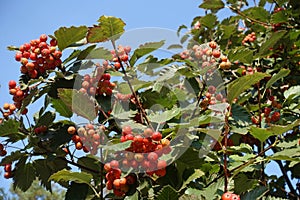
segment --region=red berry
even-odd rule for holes
[[[116,169],[119,167],[119,162],[116,160],[112,160],[110,163],[111,168]]]
[[[4,145],[0,143],[0,150],[1,152],[4,148]]]
[[[122,134],[126,136],[126,135],[131,134],[132,134],[132,128],[129,126],[124,126],[122,129]]]
[[[21,53],[16,53],[15,58],[16,61],[21,61],[22,55]]]
[[[213,49],[215,49],[217,47],[217,43],[215,41],[211,41],[210,43],[209,41],[209,46]]]
[[[216,90],[215,86],[210,85],[208,88],[208,92],[212,94],[213,94],[217,91]]]
[[[164,160],[159,160],[157,163],[157,168],[160,169],[168,167],[167,166],[167,162]]]
[[[162,138],[162,134],[159,132],[154,132],[152,135],[152,139],[155,141],[160,141]]]
[[[11,172],[5,172],[4,174],[4,178],[8,179],[12,177]]]
[[[155,174],[160,177],[162,177],[166,175],[166,170],[164,167],[163,169],[159,169],[155,171]]]
[[[50,41],[50,45],[53,46],[57,46],[57,40],[55,39],[51,39]]]
[[[232,193],[227,192],[222,195],[222,200],[233,200],[231,199],[232,197]]]
[[[107,181],[106,184],[106,189],[108,190],[112,190],[113,188],[113,182],[111,181]]]
[[[11,172],[11,164],[6,164],[4,167],[4,171],[7,172]]]
[[[83,146],[82,142],[77,142],[75,145],[75,146],[77,150],[81,150],[83,147]]]
[[[276,122],[280,119],[280,113],[278,112],[274,112],[271,117],[271,121]]]
[[[40,39],[41,42],[46,42],[48,37],[46,34],[42,34],[39,39]]]
[[[69,126],[71,127],[68,127],[67,131],[68,133],[73,135],[74,134],[76,133],[76,128],[73,126]]]
[[[153,152],[150,152],[147,157],[147,158],[150,162],[154,162],[157,161],[158,157],[157,153]]]
[[[72,141],[75,143],[77,143],[81,141],[81,140],[80,136],[76,135],[73,135],[72,137]]]
[[[0,156],[6,156],[7,152],[4,148],[1,152],[0,150]]]
[[[12,89],[16,87],[16,81],[12,80],[10,80],[8,84],[9,85],[9,89]]]

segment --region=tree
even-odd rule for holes
[[[263,0],[250,2],[243,0],[205,0],[199,7],[206,10],[206,15],[194,17],[191,27],[183,25],[179,27],[180,44],[172,44],[169,49],[180,48],[182,52],[166,58],[159,58],[154,52],[165,45],[165,41],[147,41],[134,49],[119,42],[125,31],[125,24],[120,18],[102,15],[94,26],[61,27],[50,36],[44,35],[18,47],[10,46],[10,50],[16,51],[15,58],[21,65],[21,75],[18,83],[12,80],[8,84],[14,103],[4,105],[2,110],[3,118],[0,128],[0,136],[3,140],[0,150],[6,178],[13,178],[13,187],[26,192],[37,177],[47,190],[51,190],[51,180],[67,188],[65,199],[243,199],[299,199],[299,175],[300,171],[299,144],[300,57],[299,4],[297,0]],[[27,107],[43,98],[43,104],[31,121],[27,113]],[[265,168],[275,162],[283,174],[267,174]],[[22,140],[25,146],[7,155],[5,149]],[[221,9],[228,9],[231,14],[225,19],[218,19],[217,14]],[[68,56],[64,53],[72,47],[77,47]],[[111,45],[108,50],[107,42]]]

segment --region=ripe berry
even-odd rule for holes
[[[119,167],[119,162],[116,160],[112,160],[110,163],[111,168],[116,169]]]
[[[209,41],[209,46],[213,49],[215,49],[217,47],[217,43],[215,41],[211,41],[210,43]]]
[[[159,169],[166,168],[167,164],[165,160],[159,160],[157,163],[157,168]]]
[[[140,163],[141,162],[144,160],[144,157],[142,153],[136,153],[134,156],[135,160]]]
[[[83,146],[82,142],[77,142],[75,145],[75,146],[77,150],[81,150],[83,147]]]
[[[122,129],[122,134],[125,135],[132,134],[132,128],[129,126],[124,126]]]
[[[280,113],[278,112],[274,112],[271,117],[271,121],[276,122],[280,119]]]
[[[74,133],[75,135],[76,129],[74,126],[69,126],[71,127],[68,127],[67,131],[68,133],[73,135]]]
[[[120,188],[121,184],[120,186],[120,179],[115,179],[113,182],[113,184],[114,188],[118,188],[116,189]]]
[[[6,156],[7,152],[4,148],[1,152],[0,150],[0,156]]]
[[[7,172],[11,172],[11,164],[6,164],[4,167],[4,171]]]
[[[16,61],[21,61],[22,55],[21,53],[16,53],[15,58]]]
[[[153,152],[150,152],[147,157],[147,158],[150,162],[154,162],[157,161],[158,157],[157,153]]]
[[[152,135],[152,139],[155,141],[160,141],[162,138],[162,134],[159,132],[154,132]]]
[[[108,190],[112,190],[113,188],[113,182],[111,181],[107,181],[106,184],[106,189]]]
[[[1,152],[4,148],[4,145],[0,143],[0,150]]]
[[[8,179],[12,177],[11,172],[5,172],[4,174],[4,178]]]
[[[212,94],[214,94],[216,91],[216,87],[211,85],[208,87],[208,92]]]
[[[213,50],[212,54],[215,58],[219,58],[221,55],[220,51],[218,50]]]
[[[166,169],[164,168],[160,169],[159,169],[155,171],[155,173],[157,176],[162,177],[166,175]]]
[[[50,45],[53,46],[57,46],[57,40],[55,39],[51,39],[50,41]]]
[[[8,84],[9,85],[9,89],[12,89],[16,87],[16,81],[12,80],[10,80]]]
[[[73,135],[72,137],[72,141],[75,143],[77,143],[81,141],[81,140],[80,136],[76,135]]]

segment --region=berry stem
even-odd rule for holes
[[[119,64],[120,63],[123,74],[124,72],[124,77],[127,82],[131,92],[133,95],[135,99],[140,112],[141,112],[141,113],[146,121],[146,122],[150,127],[153,131],[154,129],[151,123],[148,118],[146,113],[140,101],[129,80],[129,78],[127,74],[121,59],[118,54],[119,53],[116,53],[116,55],[118,59]],[[117,48],[116,47],[115,41],[114,40],[110,41],[112,42],[113,47],[115,51],[116,52],[117,52]]]

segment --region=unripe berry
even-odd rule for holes
[[[67,131],[68,133],[73,135],[74,134],[76,133],[76,128],[73,126],[69,126],[71,127],[68,127]]]

